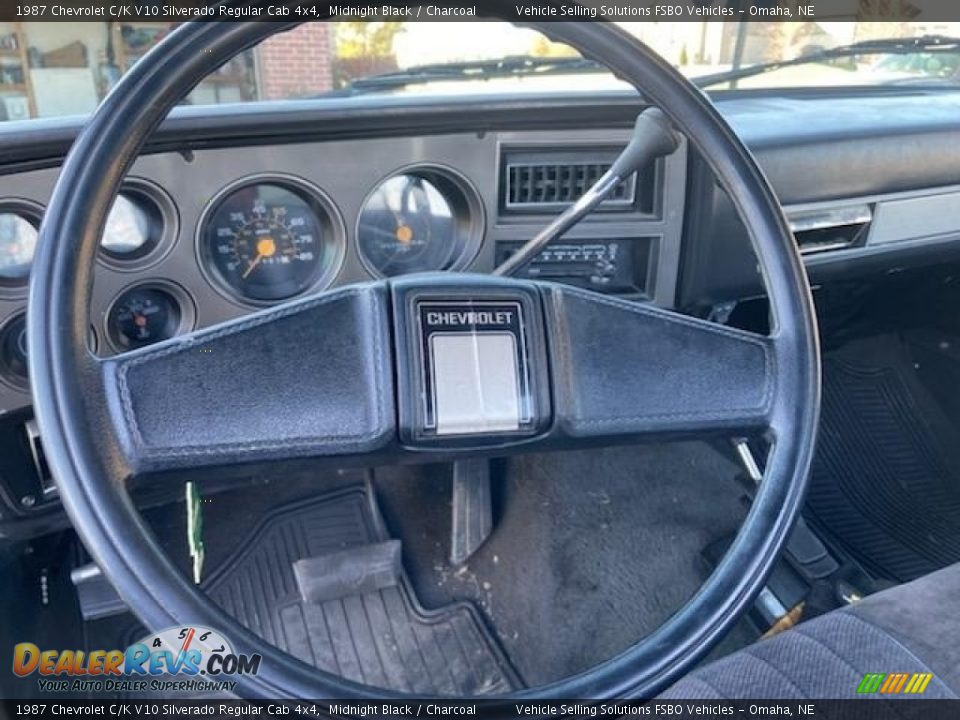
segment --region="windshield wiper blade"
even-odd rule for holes
[[[582,57],[540,57],[522,55],[505,57],[493,60],[429,64],[353,79],[344,89],[351,93],[373,92],[404,87],[415,84],[436,82],[482,80],[498,78],[525,77],[577,73],[609,72],[603,64]]]
[[[748,78],[776,71],[787,67],[803,65],[832,59],[845,58],[868,54],[907,54],[919,52],[949,52],[960,53],[960,38],[942,35],[927,35],[913,38],[888,38],[873,40],[867,40],[818,51],[792,59],[757,64],[722,72],[696,77],[691,80],[697,87],[706,88],[719,84]]]

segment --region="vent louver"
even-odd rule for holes
[[[565,161],[549,162],[526,162],[508,161],[505,168],[504,206],[506,210],[531,212],[556,209],[574,203],[610,168],[611,163]],[[601,206],[611,208],[629,208],[635,201],[636,175],[632,176],[619,185]]]

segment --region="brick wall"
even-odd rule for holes
[[[260,98],[265,100],[309,96],[327,91],[333,88],[332,57],[332,26],[325,22],[307,22],[290,31],[274,35],[257,48],[260,80]]]

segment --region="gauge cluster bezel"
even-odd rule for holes
[[[476,258],[483,243],[486,226],[486,215],[479,191],[467,177],[453,168],[439,163],[415,163],[399,167],[381,178],[369,189],[360,205],[354,225],[354,248],[363,267],[373,278],[382,278],[386,276],[369,257],[361,241],[361,221],[368,204],[384,184],[397,177],[414,175],[419,176],[430,182],[441,192],[456,214],[455,220],[459,231],[463,234],[463,246],[454,261],[446,268],[419,268],[408,270],[404,274],[415,272],[439,270],[448,271],[458,271],[466,269]]]
[[[230,302],[246,308],[260,308],[274,305],[327,288],[332,284],[342,269],[346,253],[346,226],[338,206],[325,191],[313,183],[297,175],[278,173],[259,173],[239,178],[220,189],[204,207],[196,226],[194,242],[195,254],[200,271],[211,287]],[[205,241],[209,223],[222,204],[237,191],[256,185],[275,185],[294,193],[310,207],[324,234],[323,242],[332,244],[332,254],[326,266],[319,264],[315,275],[307,286],[293,295],[277,300],[267,300],[251,297],[237,291],[220,273]]]
[[[172,251],[179,237],[180,231],[180,218],[175,202],[165,190],[152,181],[138,177],[128,177],[124,181],[118,194],[137,204],[147,215],[150,226],[146,249],[140,249],[128,254],[114,253],[102,246],[107,229],[105,225],[98,254],[98,262],[114,271],[129,273],[140,272],[158,264]]]

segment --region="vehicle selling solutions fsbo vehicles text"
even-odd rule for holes
[[[636,6],[631,4],[586,6],[576,4],[562,5],[544,4],[546,5],[515,5],[515,11],[519,17],[542,18],[583,18],[594,19],[600,17],[616,18],[637,17],[710,18],[733,17],[734,8],[709,6],[703,7],[696,5],[670,5]]]
[[[794,18],[794,10],[788,7],[776,6],[771,8],[753,5],[738,11],[726,6],[704,6],[692,4],[661,4],[649,6],[636,6],[631,4],[584,6],[576,4],[562,5],[546,4],[542,5],[515,5],[514,10],[519,18],[574,18],[595,19],[599,17],[612,18],[636,18],[713,19],[732,18],[747,15],[751,17],[781,17],[789,19]],[[799,6],[796,10],[796,15],[803,17],[813,17],[815,13],[815,5]]]

